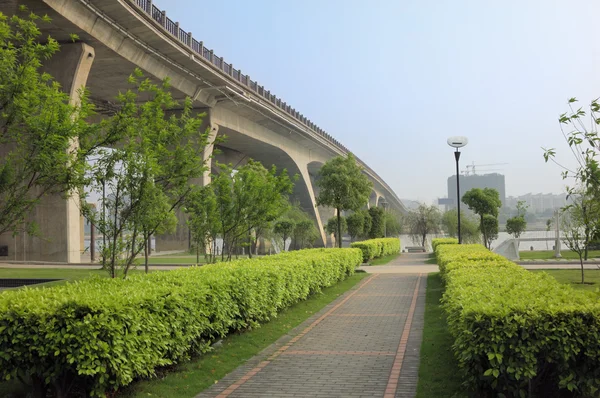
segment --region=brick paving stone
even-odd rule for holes
[[[196,398],[215,397],[382,397],[414,397],[416,393],[420,347],[422,336],[426,279],[426,274],[387,274],[372,275],[299,326],[221,380],[209,389],[199,394]]]

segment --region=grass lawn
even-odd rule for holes
[[[519,253],[521,260],[555,260],[554,254],[554,250],[545,250],[543,251],[520,251]],[[562,250],[561,253],[563,259],[575,260],[579,260],[578,254],[568,250]],[[588,258],[591,259],[600,257],[600,250],[591,250],[588,254]]]
[[[434,253],[432,253],[429,255],[429,259],[424,262],[427,264],[432,264],[437,265],[437,261]]]
[[[461,381],[458,375],[458,366],[451,349],[453,340],[447,329],[446,318],[440,306],[440,301],[443,291],[442,281],[439,273],[430,273],[427,282],[423,337],[420,354],[420,362],[418,378],[417,398],[445,397],[450,398],[468,397],[461,385]]]
[[[94,276],[109,277],[108,272],[100,269],[95,270],[85,269],[77,269],[67,268],[63,269],[59,268],[0,268],[0,278],[37,279],[61,279],[61,281],[50,282],[41,284],[31,285],[28,288],[43,287],[48,287],[64,283],[66,281],[80,280]],[[144,272],[143,268],[136,270],[130,270],[129,274],[141,273]],[[153,273],[152,269],[149,270]]]
[[[378,265],[385,265],[399,257],[402,254],[398,253],[397,254],[393,254],[370,260],[368,264],[373,266]]]
[[[191,256],[153,256],[149,257],[149,265],[166,264],[197,264],[196,258],[195,254]],[[144,258],[137,258],[135,261],[137,265],[143,267],[144,263]],[[204,256],[200,256],[200,264],[204,264]]]
[[[76,280],[90,277],[94,275],[104,276],[108,276],[107,272],[102,270],[78,269],[43,268],[0,268],[0,278],[31,278],[54,279]]]
[[[203,390],[209,387],[239,366],[324,307],[356,284],[369,274],[363,273],[358,273],[335,285],[326,289],[320,294],[316,295],[285,310],[276,318],[257,329],[229,336],[224,339],[222,346],[203,356],[178,366],[173,371],[161,375],[159,379],[146,380],[140,381],[129,386],[117,396],[122,397],[193,397]]]
[[[532,270],[532,272],[545,272],[557,279],[560,283],[569,284],[574,288],[579,289],[593,291],[600,288],[600,270],[594,269],[584,270],[584,274],[585,284],[581,284],[581,269],[569,269],[567,270]]]

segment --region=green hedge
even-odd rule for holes
[[[212,341],[233,331],[244,329],[269,320],[281,310],[351,275],[362,260],[362,252],[356,249],[315,249],[285,253],[274,256],[132,276],[126,280],[94,278],[45,289],[21,289],[0,294],[0,376],[6,379],[20,378],[40,389],[50,389],[64,397],[68,386],[73,383],[94,396],[102,396],[132,382],[134,378],[154,376],[156,368],[176,363],[192,355],[207,351]]]
[[[538,396],[549,396],[559,390],[570,390],[574,396],[598,396],[600,381],[600,294],[575,290],[570,286],[561,284],[546,273],[532,273],[479,245],[437,245],[436,254],[446,286],[442,303],[448,319],[449,330],[455,339],[453,349],[467,384],[481,396],[488,396],[523,397],[533,392]]]
[[[432,249],[435,253],[437,245],[446,244],[458,244],[458,239],[454,238],[436,238],[432,240]]]
[[[363,254],[363,262],[367,262],[372,259],[388,255],[400,253],[400,238],[380,238],[378,239],[373,239],[351,243],[351,247],[360,249]]]

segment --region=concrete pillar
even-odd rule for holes
[[[177,215],[178,221],[175,233],[169,234],[165,234],[156,236],[156,251],[185,251],[189,250],[191,245],[189,229],[187,225],[187,217],[183,211],[178,211]],[[207,168],[201,177],[192,183],[199,185],[204,186],[209,184],[211,180],[211,160],[214,148],[214,141],[219,129],[219,125],[210,124],[210,118],[208,114],[201,128],[202,129],[210,128],[208,140],[208,144],[203,151],[202,158]]]
[[[324,230],[324,225],[320,213],[319,209],[316,204],[316,197],[315,192],[311,178],[308,168],[308,164],[301,164],[297,163],[300,170],[300,176],[305,186],[313,209],[304,209],[312,214],[317,223],[317,228],[319,232],[321,239],[317,246],[321,247],[326,246],[327,242],[327,238],[326,233]],[[301,182],[297,180],[296,185],[297,185]]]
[[[9,244],[9,259],[32,261],[49,261],[75,263],[80,262],[80,257],[82,229],[80,223],[79,197],[75,194],[71,195],[67,194],[44,197],[29,217],[39,225],[39,236],[33,237],[22,233],[15,238],[6,234],[0,238],[0,245]],[[84,43],[62,44],[60,52],[42,66],[42,70],[53,76],[55,80],[61,84],[63,91],[69,94],[71,105],[78,106],[80,102],[79,90],[85,88],[95,55],[94,48]],[[79,144],[73,142],[74,147]]]

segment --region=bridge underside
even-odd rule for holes
[[[133,5],[126,0],[94,0],[87,2],[76,0],[5,0],[0,3],[0,12],[9,15],[16,14],[20,4],[37,14],[50,16],[52,22],[39,24],[43,37],[50,35],[61,43],[62,49],[46,67],[48,72],[57,77],[65,90],[70,92],[73,85],[87,88],[100,115],[111,115],[116,110],[115,99],[117,94],[128,89],[127,78],[137,66],[141,68],[149,78],[156,82],[169,77],[173,97],[178,100],[193,97],[195,109],[208,110],[207,125],[215,126],[219,135],[225,135],[229,138],[222,144],[222,154],[214,157],[218,161],[236,164],[251,158],[261,162],[267,167],[274,165],[279,169],[286,168],[291,175],[299,174],[292,197],[312,216],[321,234],[321,245],[327,241],[322,225],[335,213],[330,209],[316,207],[314,177],[318,168],[330,158],[341,154],[340,149],[309,132],[278,110],[269,108],[269,104],[246,93],[212,67],[201,64],[169,34],[134,11]],[[78,262],[83,243],[79,216],[75,213],[79,205],[75,199],[49,198],[48,206],[40,206],[32,217],[46,227],[44,236],[37,238],[0,236],[0,245],[7,244],[14,259]],[[94,54],[88,61],[86,78],[81,77],[82,70],[64,73],[77,62],[66,55],[84,42]],[[184,225],[179,225],[177,233],[165,242],[183,249],[188,247],[188,235]],[[377,205],[380,196],[395,195],[385,187],[383,182],[367,173],[375,185],[376,197],[371,205]],[[81,42],[72,44],[70,34],[77,34]],[[205,185],[211,180],[207,175],[198,182]],[[398,199],[394,203],[400,210],[404,210]],[[208,149],[207,158],[213,152]]]

